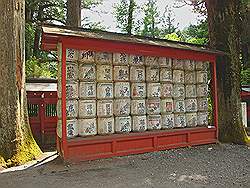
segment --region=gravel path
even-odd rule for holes
[[[68,187],[77,188],[93,188],[97,187],[110,188],[128,188],[140,187],[147,188],[152,187],[156,188],[195,187],[224,188],[245,187],[250,187],[250,148],[246,146],[224,144],[220,145],[209,145],[178,149],[139,155],[133,155],[125,157],[118,157],[107,159],[83,162],[76,164],[64,164],[58,159],[38,167],[32,168],[22,171],[9,172],[0,174],[0,188],[43,188],[47,187],[58,188],[64,188]]]

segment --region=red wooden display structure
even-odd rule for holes
[[[64,35],[61,33],[49,33],[44,31],[43,33],[42,46],[44,50],[56,50],[59,43],[62,45],[62,78],[62,139],[57,136],[57,149],[65,160],[73,161],[90,160],[115,156],[119,156],[164,150],[174,148],[190,146],[213,143],[216,143],[218,136],[218,111],[216,74],[216,57],[219,52],[207,51],[197,51],[190,49],[184,49],[161,46],[139,43],[128,42],[115,40],[97,39],[78,35],[74,36]],[[187,59],[199,61],[210,61],[212,69],[212,83],[211,81],[213,100],[213,119],[214,125],[209,128],[207,127],[201,127],[177,129],[167,130],[151,131],[140,133],[118,134],[103,136],[96,136],[81,138],[67,139],[66,130],[66,48],[81,50],[86,50],[112,52],[122,52],[130,54],[139,55],[156,56],[180,59]],[[68,28],[60,27],[67,30]]]

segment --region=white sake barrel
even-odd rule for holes
[[[186,98],[193,98],[197,97],[196,86],[197,85],[187,85],[185,86],[186,94]]]
[[[183,98],[184,100],[185,96],[185,86],[182,84],[174,84],[173,87],[173,98]]]
[[[196,76],[195,72],[187,71],[185,71],[185,79],[184,80],[185,84],[196,84]]]
[[[81,62],[86,63],[94,63],[95,61],[95,52],[93,51],[87,50],[83,50],[79,52],[79,59],[77,59]]]
[[[145,59],[145,65],[148,66],[157,66],[158,65],[158,61],[159,57],[150,56],[146,56]]]
[[[150,67],[146,67],[146,81],[151,82],[159,82],[159,75],[160,77],[159,72],[160,74],[159,69],[160,71],[159,67],[148,66]]]
[[[175,117],[174,122],[175,123],[174,127],[178,128],[182,127],[186,127],[186,119],[185,114],[175,114],[174,117]]]
[[[108,99],[113,98],[113,83],[97,83],[97,99]]]
[[[115,82],[114,88],[115,88],[114,90],[115,98],[130,98],[130,83],[128,82]]]
[[[79,100],[79,118],[88,118],[95,117],[96,115],[96,100]]]
[[[208,99],[206,98],[198,98],[197,100],[198,106],[197,104],[198,108],[198,111],[208,111]]]
[[[77,50],[73,49],[66,49],[66,61],[77,61],[78,60],[78,56],[79,52]]]
[[[162,129],[170,129],[174,127],[174,114],[170,113],[172,114],[165,114],[161,116],[162,122]]]
[[[161,129],[161,115],[148,115],[147,118],[147,122],[148,130],[154,130]]]
[[[114,132],[114,117],[110,117],[106,118],[98,118],[98,134],[103,135],[109,134],[113,134]]]
[[[131,97],[134,98],[146,98],[146,83],[131,83]]]
[[[150,98],[157,98],[161,97],[161,84],[159,83],[147,83],[147,97]]]
[[[128,81],[129,79],[129,67],[127,66],[114,66],[113,71],[114,69],[114,81]]]
[[[172,97],[173,93],[173,84],[169,83],[162,83],[161,86],[161,97],[163,98]]]
[[[196,127],[197,125],[197,113],[186,113],[186,126],[189,127]]]
[[[207,70],[209,65],[209,62],[205,61],[206,62],[198,61],[194,63],[196,64],[196,70]]]
[[[184,113],[186,111],[185,106],[185,100],[183,99],[177,99],[179,100],[174,100],[174,112],[177,113]]]
[[[77,119],[73,119],[69,120],[66,120],[66,128],[67,134],[66,132],[67,138],[73,138],[77,136],[78,136],[78,123]],[[61,138],[62,135],[62,120],[58,120],[58,135],[59,133]]]
[[[173,80],[172,74],[172,70],[167,68],[161,68],[160,71],[160,81],[163,82],[172,82]]]
[[[184,71],[180,70],[173,70],[173,83],[177,83],[184,84]]]
[[[138,55],[130,55],[129,58],[129,64],[134,65],[143,65],[144,63],[144,56]]]
[[[78,82],[74,81],[67,81],[66,86],[66,98],[69,99],[77,99],[78,97]],[[61,98],[62,96],[61,97],[62,92],[61,83],[58,83],[58,97]]]
[[[115,99],[114,102],[114,115],[117,116],[126,116],[130,114],[130,104],[131,100],[129,99]]]
[[[132,116],[132,130],[135,132],[142,132],[147,130],[147,117],[145,116]]]
[[[110,65],[99,65],[95,66],[97,67],[97,81],[100,82],[108,82],[112,81],[113,77],[113,73],[112,66]]]
[[[112,56],[112,53],[106,52],[96,52],[96,63],[99,64],[112,64],[112,58],[113,60]]]
[[[160,99],[148,99],[147,102],[146,107],[147,105],[147,114],[160,114]]]
[[[171,98],[167,98],[165,99],[161,99],[161,112],[162,114],[166,113],[170,113],[173,112],[173,99]]]
[[[94,82],[80,82],[79,87],[79,97],[83,99],[85,98],[87,99],[92,98],[96,98],[96,83]]]
[[[93,119],[80,119],[78,120],[79,134],[81,136],[85,136],[96,135],[97,133],[97,129],[96,118],[91,118]]]
[[[94,64],[80,64],[79,67],[79,80],[84,81],[95,81],[96,77],[96,68]]]
[[[196,74],[196,82],[198,83],[202,83],[206,84],[208,81],[208,73],[205,71],[197,71]]]
[[[71,80],[69,81],[73,80],[77,80],[78,78],[78,64],[76,63],[71,62],[67,62],[66,65],[66,80]]]
[[[145,67],[143,66],[131,66],[130,69],[130,81],[133,82],[144,82],[145,80]]]
[[[165,67],[169,69],[173,68],[172,67],[172,59],[170,58],[163,57],[159,57],[158,62],[159,62],[159,66],[161,67]]]
[[[207,97],[208,95],[208,85],[206,84],[198,84],[197,87],[197,97]]]
[[[114,53],[113,56],[113,64],[116,65],[127,65],[128,63],[128,54],[124,53]]]
[[[67,100],[66,103],[66,117],[69,118],[76,118],[78,114],[78,101],[76,100]],[[62,101],[59,99],[57,103],[57,116],[60,120],[62,116],[62,105],[61,107]]]
[[[100,117],[108,117],[113,115],[113,101],[111,100],[98,100],[97,103],[97,116]]]
[[[206,112],[198,112],[197,115],[198,123],[197,121],[198,126],[207,126],[208,124],[208,113]]]
[[[195,62],[192,60],[185,60],[184,65],[184,70],[189,71],[194,71],[195,69]]]
[[[185,99],[185,106],[186,112],[197,112],[197,99],[195,98],[191,98],[189,99]]]
[[[183,70],[184,68],[184,66],[185,60],[179,59],[173,59],[173,69]]]
[[[132,127],[131,122],[131,117],[129,116],[125,116],[127,117],[115,117],[115,132],[120,133],[126,133],[131,132]]]
[[[141,99],[137,100],[131,100],[131,114],[134,115],[142,115],[146,114],[146,103],[144,99]]]

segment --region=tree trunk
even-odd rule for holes
[[[41,152],[33,138],[28,120],[26,100],[25,81],[25,69],[24,46],[25,42],[24,38],[25,34],[24,26],[25,0],[3,0],[0,4],[0,11],[2,14],[0,18],[0,71],[0,79],[1,81],[0,88],[0,159],[4,159],[10,165],[14,165],[21,164],[38,156]]]
[[[81,26],[81,0],[67,0],[67,16],[66,25],[68,26],[77,27]]]
[[[226,55],[217,59],[217,67],[218,89],[218,102],[219,114],[218,118],[219,124],[219,140],[223,142],[244,143],[247,141],[247,136],[244,128],[242,123],[241,112],[240,87],[240,72],[241,68],[240,61],[240,45],[239,41],[240,31],[240,19],[239,15],[240,1],[238,0],[206,0],[206,5],[208,13],[209,36],[210,46],[213,48],[224,51]]]
[[[127,32],[130,36],[132,32],[133,22],[133,13],[135,8],[135,4],[134,0],[130,0],[129,3],[128,15],[127,28]]]

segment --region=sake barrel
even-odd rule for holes
[[[188,85],[185,86],[186,94],[186,98],[193,98],[197,97],[196,85],[192,84]]]
[[[76,118],[78,114],[78,101],[76,100],[67,100],[66,103],[66,117],[69,118]],[[59,99],[57,103],[57,116],[60,120],[62,116],[62,101]]]
[[[208,85],[206,84],[197,84],[197,97],[207,97],[208,95]]]
[[[115,132],[118,133],[126,133],[131,132],[132,127],[131,124],[131,118],[130,116],[127,116],[123,117],[115,117]]]
[[[161,129],[161,115],[148,115],[147,118],[147,122],[148,130],[154,130]]]
[[[161,97],[163,98],[172,97],[173,95],[173,84],[169,83],[162,83],[161,86]]]
[[[96,100],[79,100],[79,118],[88,118],[95,117],[96,115]]]
[[[97,103],[97,116],[100,117],[108,117],[113,115],[113,101],[111,100],[98,100]]]
[[[114,53],[113,56],[113,64],[116,65],[127,65],[128,63],[128,54],[124,53]]]
[[[77,61],[78,59],[78,54],[79,52],[77,50],[73,49],[66,49],[66,61]]]
[[[208,111],[208,99],[206,98],[198,98],[197,100],[198,106],[197,104],[198,108],[198,111]]]
[[[177,99],[175,100],[174,101],[174,112],[177,113],[184,113],[186,111],[185,106],[185,100],[183,99]]]
[[[179,59],[173,59],[173,69],[177,69],[182,70],[184,69],[184,62],[186,61]]]
[[[173,80],[172,74],[172,70],[167,68],[161,68],[160,71],[160,81],[163,82],[172,82]]]
[[[162,122],[162,129],[170,129],[174,127],[174,114],[172,113],[170,114],[165,114],[161,116]]]
[[[144,82],[145,80],[145,67],[143,66],[131,66],[130,69],[130,81],[133,82]]]
[[[130,55],[129,58],[129,64],[132,65],[143,65],[144,63],[144,56],[140,55]]]
[[[208,113],[206,112],[199,112],[197,113],[198,123],[197,121],[198,126],[208,126]]]
[[[97,99],[108,99],[113,98],[113,83],[97,83]]]
[[[146,81],[151,82],[159,82],[159,78],[160,74],[159,76],[160,71],[159,67],[148,66],[150,67],[146,67]]]
[[[114,94],[115,92],[115,98],[130,98],[130,83],[128,82],[115,82],[115,87],[114,92],[115,90]]]
[[[196,82],[198,83],[202,83],[206,84],[208,81],[208,75],[207,71],[197,71],[196,74]]]
[[[196,84],[196,76],[195,72],[187,71],[185,71],[185,76],[184,80],[185,84]]]
[[[96,68],[94,64],[80,64],[79,67],[79,80],[84,81],[95,81],[96,77]]]
[[[79,59],[77,59],[81,62],[86,63],[94,63],[95,61],[95,52],[93,51],[87,50],[83,50],[79,52]]]
[[[93,119],[80,119],[78,120],[79,134],[81,136],[85,136],[96,135],[97,133],[97,131],[96,118],[91,118]]]
[[[185,99],[185,106],[186,112],[197,112],[197,99],[195,98],[191,98],[189,99]]]
[[[159,57],[150,56],[146,56],[145,59],[145,65],[148,66],[157,66],[158,65],[158,61]]]
[[[110,117],[106,118],[98,118],[98,127],[97,125],[98,129],[98,134],[100,135],[113,134],[114,132],[114,117]]]
[[[112,64],[112,58],[113,60],[112,56],[112,53],[106,52],[96,52],[96,63],[99,64]]]
[[[129,79],[129,67],[127,66],[114,66],[114,81],[128,81]]]
[[[195,62],[191,60],[185,60],[184,65],[184,70],[189,71],[194,71],[195,69]]]
[[[114,102],[114,115],[117,116],[126,116],[130,114],[130,99],[115,99]]]
[[[173,68],[172,67],[172,59],[170,58],[163,57],[159,57],[158,62],[160,67],[165,67],[169,69]]]
[[[175,119],[174,120],[174,127],[179,128],[187,127],[186,126],[186,118],[184,113],[182,114],[174,114]]]
[[[135,132],[142,132],[147,130],[147,119],[145,115],[143,116],[132,116],[132,130]]]
[[[78,78],[78,67],[77,63],[69,62],[67,62],[66,65],[66,80],[70,80],[69,81],[73,80],[77,80]]]
[[[74,81],[67,81],[66,86],[66,98],[69,99],[77,99],[78,97],[78,82]],[[62,91],[61,84],[59,81],[58,86],[58,97],[61,98],[62,96]]]
[[[184,84],[184,71],[180,70],[173,70],[173,83],[177,83]]]
[[[70,120],[66,120],[66,132],[67,138],[73,138],[77,136],[78,134],[78,123],[77,119],[72,119]],[[62,120],[58,120],[58,134],[62,134]]]
[[[131,83],[131,97],[134,98],[146,98],[146,83]]]
[[[148,104],[146,104],[147,106],[147,114],[160,114],[160,99],[148,99],[146,103]]]
[[[59,138],[62,138],[62,121],[58,119],[57,124],[56,133]]]
[[[184,100],[185,96],[185,86],[182,84],[174,84],[173,87],[173,98],[183,98]]]
[[[80,82],[79,87],[79,97],[83,99],[96,98],[96,83],[94,82]]]
[[[146,103],[144,99],[140,99],[136,100],[131,100],[131,114],[134,115],[142,115],[146,114]]]
[[[173,112],[173,99],[171,98],[165,98],[167,99],[162,99],[161,102],[161,112],[162,114],[169,113]]]
[[[186,113],[186,126],[189,127],[196,127],[197,125],[197,113]]]
[[[197,61],[196,63],[195,61],[196,66],[196,70],[207,70],[209,65],[209,62],[205,61],[206,62],[201,61]]]
[[[159,98],[161,95],[161,84],[159,83],[147,83],[147,97],[150,98]]]
[[[111,82],[113,78],[113,74],[112,67],[111,65],[97,65],[97,81],[100,82]]]

